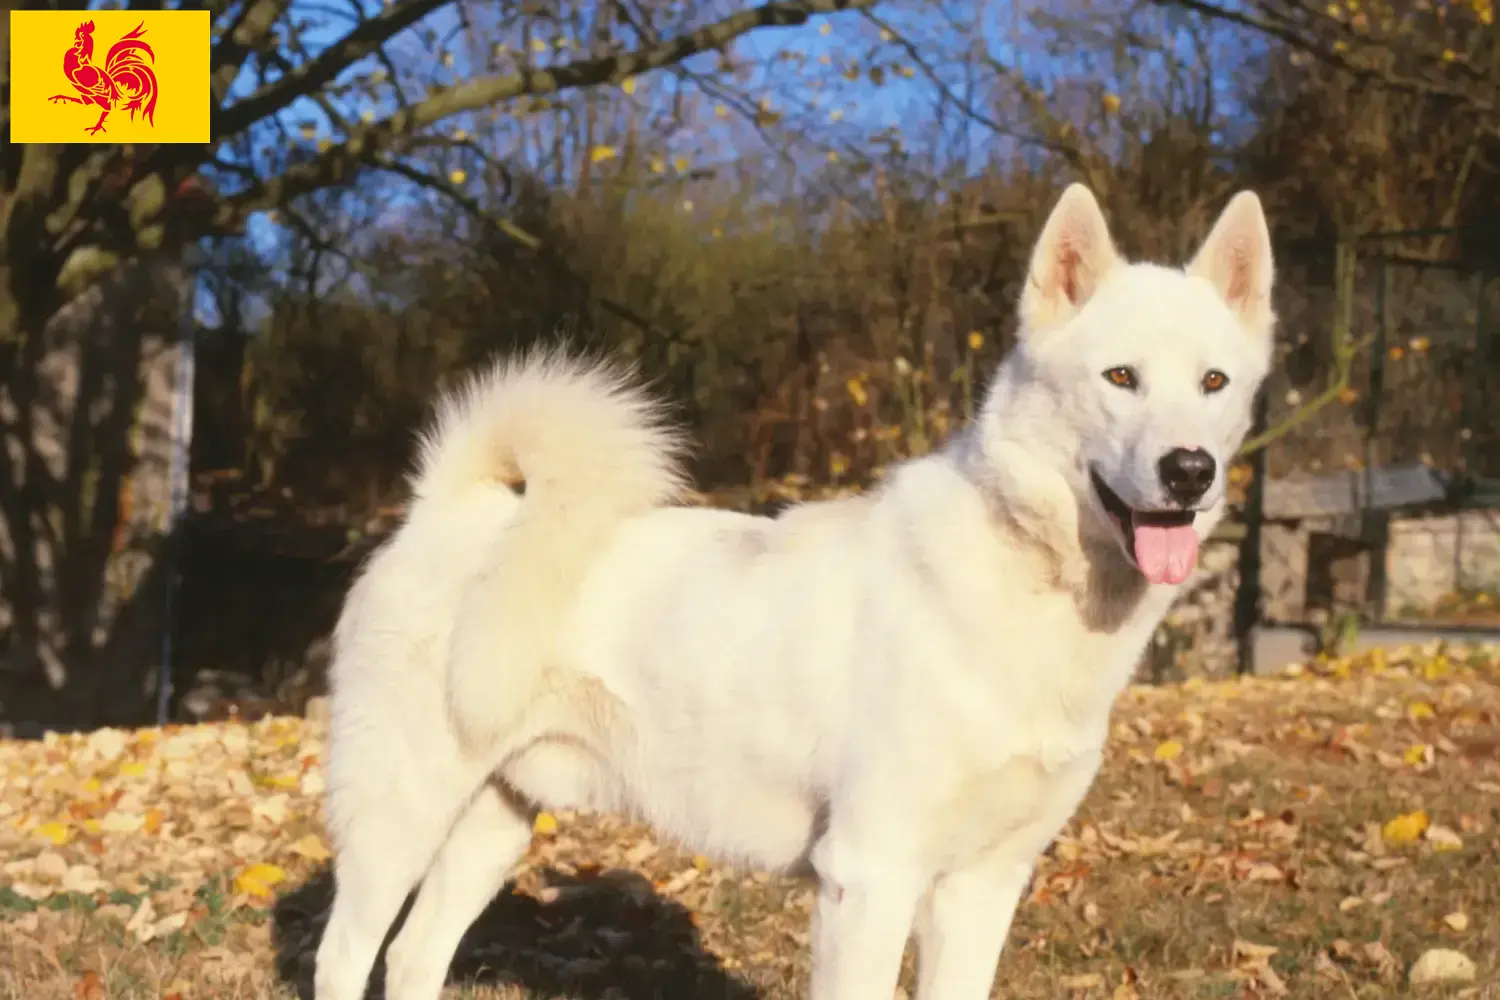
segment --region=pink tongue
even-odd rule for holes
[[[1135,558],[1142,574],[1153,584],[1180,584],[1186,580],[1193,570],[1197,559],[1198,538],[1192,525],[1168,526],[1149,525],[1136,522],[1134,526]]]

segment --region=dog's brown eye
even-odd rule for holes
[[[1204,393],[1214,393],[1224,388],[1229,382],[1228,378],[1223,372],[1216,370],[1210,370],[1203,378],[1201,384]]]
[[[1128,366],[1118,366],[1107,370],[1103,374],[1107,381],[1118,387],[1132,390],[1136,388],[1138,384],[1136,373]]]

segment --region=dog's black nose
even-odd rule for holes
[[[1215,459],[1203,449],[1174,448],[1166,453],[1158,463],[1160,479],[1171,499],[1184,507],[1190,507],[1202,498],[1213,484],[1216,470]]]

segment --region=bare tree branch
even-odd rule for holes
[[[278,79],[219,112],[214,125],[214,136],[226,137],[242,131],[262,119],[286,107],[298,98],[316,92],[334,80],[348,66],[379,49],[389,39],[432,12],[446,5],[450,0],[409,0],[386,8],[382,13],[363,22],[307,62],[281,75]]]
[[[1233,9],[1203,0],[1151,0],[1160,6],[1173,6],[1252,30],[1280,41],[1354,78],[1373,82],[1393,91],[1456,103],[1480,115],[1479,129],[1490,136],[1500,136],[1500,108],[1494,95],[1495,81],[1478,68],[1456,59],[1444,64],[1458,68],[1477,82],[1475,87],[1463,87],[1437,78],[1416,76],[1399,70],[1387,59],[1375,65],[1352,58],[1353,53],[1390,45],[1389,41],[1346,30],[1342,47],[1331,44],[1287,20],[1255,12],[1256,8]],[[1432,61],[1441,62],[1441,54],[1436,54]]]
[[[361,167],[392,151],[408,136],[450,116],[516,97],[552,94],[620,80],[644,72],[680,63],[699,53],[722,47],[739,37],[759,29],[802,25],[814,14],[866,8],[875,0],[781,0],[736,13],[712,24],[641,49],[542,69],[530,68],[510,74],[475,78],[452,88],[436,91],[424,100],[381,121],[359,128],[344,142],[308,161],[223,200],[213,220],[217,228],[230,229],[247,215],[314,190],[350,181]]]

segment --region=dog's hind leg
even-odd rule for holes
[[[386,934],[408,896],[429,868],[458,816],[486,778],[486,771],[466,765],[441,768],[431,775],[405,775],[399,785],[348,787],[330,785],[330,812],[337,851],[334,866],[336,889],[331,913],[316,957],[315,1000],[363,1000],[370,972]]]
[[[386,1000],[438,1000],[452,958],[465,931],[499,891],[532,840],[530,811],[503,788],[493,784],[486,786],[455,825],[422,882],[415,903],[387,955]]]

